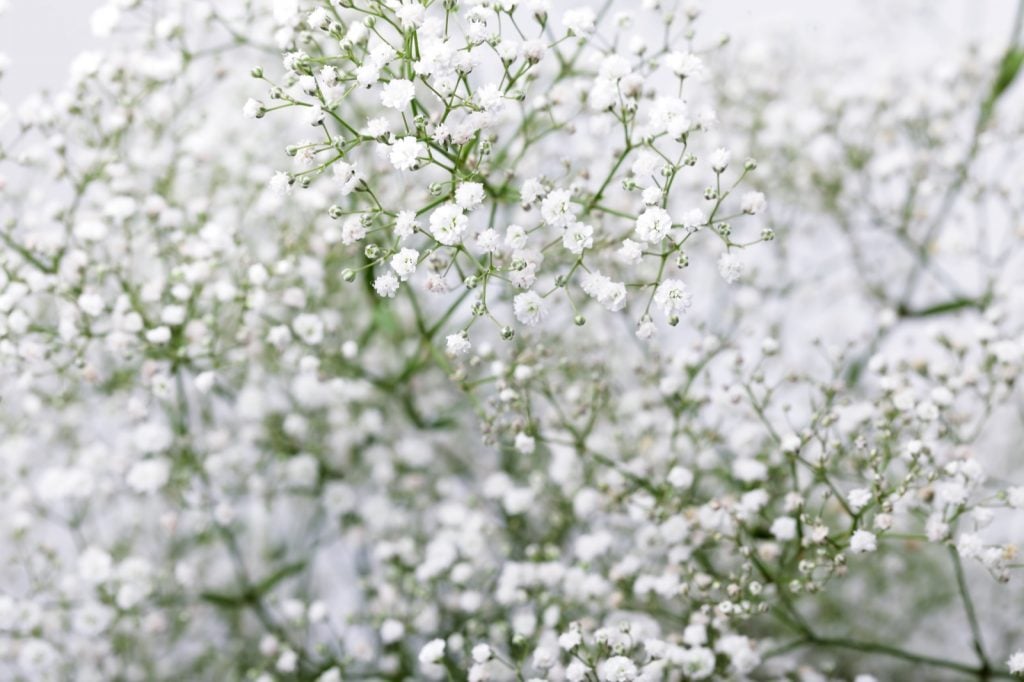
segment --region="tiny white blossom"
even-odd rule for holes
[[[454,204],[444,204],[433,211],[429,219],[429,229],[434,238],[442,244],[451,246],[459,243],[468,223],[468,219],[465,215],[462,208]]]
[[[532,291],[528,291],[517,295],[514,299],[514,311],[517,319],[524,324],[530,326],[534,326],[546,317],[548,310],[546,303],[539,295]]]
[[[144,460],[135,464],[128,473],[127,480],[129,487],[139,493],[152,494],[164,487],[170,478],[170,463],[162,458]]]
[[[261,118],[265,112],[265,107],[261,102],[250,97],[245,103],[242,110],[244,118],[253,119]]]
[[[485,197],[484,187],[481,183],[473,182],[463,182],[457,187],[455,195],[455,203],[465,211],[470,211],[480,205],[483,201]]]
[[[853,534],[850,541],[850,548],[852,552],[860,554],[874,552],[877,548],[876,536],[873,532],[862,530],[856,530]]]
[[[692,306],[692,296],[683,281],[672,279],[667,279],[657,286],[653,301],[659,306],[666,317],[670,317],[687,311]]]
[[[797,520],[791,517],[779,517],[774,520],[771,527],[771,532],[779,541],[787,541],[795,539],[797,534]]]
[[[373,285],[374,289],[379,296],[386,298],[393,298],[397,292],[399,287],[399,281],[394,274],[389,272],[379,276],[374,280]]]
[[[729,150],[724,148],[717,148],[712,154],[710,158],[710,164],[712,169],[717,173],[722,173],[729,165],[731,158],[731,154]]]
[[[401,280],[405,281],[414,273],[418,264],[419,254],[418,250],[407,248],[403,248],[391,258],[390,263],[391,267]]]
[[[446,350],[448,354],[453,356],[465,354],[471,349],[471,345],[465,333],[450,334],[446,336]]]
[[[398,17],[401,27],[406,30],[417,28],[423,25],[426,13],[426,7],[418,0],[403,0],[402,4],[395,10],[396,16]]]
[[[668,212],[659,207],[649,207],[636,220],[636,234],[641,241],[652,243],[657,243],[667,236],[672,226],[672,220]]]
[[[420,157],[426,156],[426,149],[425,145],[414,137],[410,136],[406,136],[395,141],[390,147],[388,158],[391,164],[398,170],[415,170],[418,166]]]
[[[277,171],[272,177],[269,183],[270,189],[275,193],[281,195],[290,194],[292,189],[292,180],[288,173]]]
[[[323,340],[324,334],[324,326],[322,321],[319,316],[309,313],[304,313],[297,316],[293,321],[292,326],[297,336],[304,342],[311,345],[319,344]]]
[[[743,273],[744,267],[743,260],[736,254],[729,252],[723,252],[719,258],[718,263],[718,267],[720,275],[727,283],[732,284],[739,280]]]
[[[638,670],[636,664],[629,658],[622,656],[613,656],[602,663],[599,668],[601,679],[606,682],[630,682],[637,679]]]
[[[593,9],[589,7],[581,7],[566,11],[562,17],[562,24],[571,35],[584,35],[595,31],[596,15]]]
[[[744,194],[741,199],[741,210],[747,214],[754,215],[762,212],[766,209],[767,203],[764,194],[760,192],[752,191]]]
[[[1024,650],[1013,653],[1007,661],[1008,668],[1011,674],[1020,675],[1024,675]]]
[[[388,108],[399,110],[403,110],[407,108],[415,96],[415,86],[411,81],[403,79],[395,79],[384,85],[380,94],[380,100],[382,105]]]
[[[421,649],[418,656],[419,662],[423,664],[436,664],[442,660],[445,652],[446,644],[443,639],[434,639],[425,644]]]
[[[582,254],[584,250],[593,247],[593,227],[588,224],[574,222],[566,228],[563,234],[562,243],[565,248],[570,252],[577,255]]]

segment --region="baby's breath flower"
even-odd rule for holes
[[[425,145],[414,137],[410,136],[406,136],[397,140],[390,146],[390,150],[388,158],[392,165],[398,170],[414,170],[418,167],[420,157],[426,156],[426,149]]]
[[[864,530],[856,530],[853,534],[850,541],[850,548],[853,553],[867,553],[876,551],[877,547],[877,543],[875,534]]]

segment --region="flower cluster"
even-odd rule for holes
[[[273,80],[262,67],[255,74],[271,86],[264,100],[250,99],[243,109],[251,117],[293,111],[314,130],[288,147],[296,166],[275,172],[269,186],[282,195],[329,182],[333,202],[325,211],[340,224],[326,236],[349,264],[345,279],[366,276],[379,296],[393,299],[406,290],[428,293],[429,309],[447,307],[453,321],[446,325],[448,354],[468,353],[476,321],[488,321],[507,340],[521,327],[535,327],[550,314],[584,324],[592,301],[611,311],[628,310],[645,340],[656,332],[652,307],[673,326],[692,305],[683,270],[689,263],[687,250],[718,251],[721,274],[731,284],[743,275],[742,249],[774,236],[749,218],[766,211],[763,193],[737,189],[757,162],[732,162],[730,150],[712,145],[717,116],[704,89],[706,70],[693,39],[697,8],[651,16],[665,23],[664,45],[648,45],[629,13],[583,7],[558,14],[545,2],[470,5],[460,14],[449,4],[405,2],[347,9],[342,5],[289,14],[288,23],[306,32],[300,48],[284,53],[284,72]],[[738,221],[748,235],[739,240],[730,221]],[[673,49],[684,36],[689,50]]]
[[[791,57],[779,46],[707,40],[699,6],[661,0],[561,3],[543,0],[108,0],[92,17],[102,48],[77,57],[65,88],[0,109],[0,437],[0,678],[16,680],[407,680],[622,682],[737,679],[991,679],[1024,673],[1024,632],[1012,604],[1021,599],[1019,533],[1024,487],[1017,446],[1024,434],[1018,378],[1024,370],[1024,279],[1020,276],[1024,126],[1015,112],[1024,45],[950,53],[930,81],[912,66]]]

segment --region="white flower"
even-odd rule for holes
[[[788,541],[796,538],[797,530],[797,520],[791,517],[778,517],[773,522],[770,531],[775,538],[781,541]]]
[[[534,326],[544,319],[548,313],[548,309],[544,300],[536,293],[532,291],[528,291],[515,296],[513,303],[514,312],[516,317],[520,322],[529,326]]]
[[[700,78],[705,75],[706,70],[702,60],[697,56],[691,53],[675,51],[668,54],[665,58],[665,64],[673,73],[681,78],[690,78],[688,77]]]
[[[785,435],[781,438],[780,447],[782,452],[790,454],[797,452],[801,448],[802,442],[801,438],[796,434],[790,433]]]
[[[976,533],[964,533],[957,539],[956,548],[958,553],[965,559],[972,559],[980,557],[984,548],[984,544],[981,537]]]
[[[724,252],[719,258],[718,263],[718,267],[720,275],[727,283],[732,284],[739,280],[743,273],[744,267],[743,260],[734,253]]]
[[[670,317],[687,311],[692,306],[692,297],[687,287],[681,280],[667,279],[657,286],[654,298],[654,302],[659,306],[666,317]]]
[[[696,680],[701,680],[709,678],[714,674],[716,662],[714,652],[704,646],[691,649],[687,649],[682,652],[679,657],[680,666],[683,672],[689,679]]]
[[[276,662],[275,667],[279,672],[286,673],[294,672],[297,666],[298,660],[297,654],[292,649],[287,649],[281,653]]]
[[[674,139],[679,139],[690,131],[693,126],[693,122],[689,114],[689,109],[684,101],[675,97],[659,97],[649,110],[650,126],[654,132],[665,132]]]
[[[950,526],[943,519],[941,513],[931,514],[927,520],[925,526],[925,534],[930,542],[939,542],[944,540],[949,536],[950,530]]]
[[[402,240],[406,239],[414,234],[415,230],[420,226],[416,219],[416,212],[405,210],[399,212],[396,218],[395,228],[395,234]]]
[[[1010,506],[1015,509],[1024,509],[1024,486],[1018,486],[1007,489],[1007,501]]]
[[[585,273],[581,279],[581,286],[585,293],[594,298],[606,308],[612,311],[621,310],[626,304],[626,289],[623,283],[616,282],[596,271]]]
[[[429,221],[429,229],[434,238],[442,244],[450,246],[460,243],[462,235],[467,227],[468,220],[463,211],[459,206],[450,203],[437,207],[431,215]]]
[[[582,254],[584,250],[593,246],[593,227],[583,223],[575,222],[568,226],[563,234],[562,242],[564,247],[573,254],[578,255]]]
[[[562,24],[570,34],[581,36],[593,32],[596,24],[596,15],[593,9],[589,7],[581,7],[566,11],[563,15],[562,20]]]
[[[426,7],[418,0],[403,0],[402,4],[395,10],[396,16],[399,20],[401,27],[406,30],[417,28],[423,25],[426,13]]]
[[[854,553],[868,553],[876,551],[877,545],[875,534],[869,531],[861,530],[857,530],[853,534],[850,540],[850,550]]]
[[[185,306],[174,304],[165,307],[161,310],[160,319],[164,324],[172,326],[179,326],[184,323],[187,316],[187,310]]]
[[[415,96],[415,85],[411,81],[403,79],[397,79],[391,81],[383,86],[380,95],[380,100],[382,105],[391,109],[402,110],[406,109]]]
[[[457,187],[455,195],[455,203],[465,211],[469,211],[475,208],[481,204],[485,197],[484,187],[481,183],[475,182],[463,182]]]
[[[340,190],[341,196],[348,196],[363,179],[362,175],[354,164],[350,164],[342,161],[336,161],[331,169],[336,182],[340,185]]]
[[[639,215],[636,221],[636,234],[641,241],[649,243],[656,243],[661,241],[669,232],[672,226],[672,219],[668,212],[659,207],[649,207]]]
[[[96,242],[104,240],[108,234],[108,228],[106,224],[100,220],[95,218],[86,218],[76,224],[74,228],[74,235],[79,239],[89,242]]]
[[[744,457],[734,461],[731,467],[732,475],[742,482],[748,483],[767,479],[768,470],[765,464],[753,458]]]
[[[524,228],[518,225],[512,224],[506,228],[505,243],[514,250],[521,250],[525,248],[527,244],[527,234]]]
[[[677,465],[670,470],[667,477],[668,482],[674,487],[682,489],[688,488],[693,484],[694,476],[691,470],[683,466]]]
[[[282,195],[290,194],[292,189],[292,180],[289,174],[282,171],[277,171],[272,177],[269,183],[269,187],[275,194]]]
[[[388,159],[393,166],[398,170],[415,170],[418,166],[419,158],[426,156],[426,146],[414,137],[410,136],[406,136],[395,141],[390,147]]]
[[[637,678],[638,670],[635,663],[627,657],[621,656],[613,656],[602,663],[599,667],[600,679],[606,682],[630,682]]]
[[[26,638],[19,646],[17,660],[17,667],[28,674],[28,679],[55,678],[55,666],[62,660],[62,654],[50,643],[41,639],[31,638]]]
[[[390,129],[390,125],[388,121],[385,117],[374,117],[376,118],[369,119],[365,128],[365,134],[373,138],[383,138],[389,135]]]
[[[641,197],[645,206],[652,206],[660,202],[664,196],[664,192],[662,188],[656,185],[653,185],[643,190]]]
[[[567,632],[560,634],[558,640],[559,646],[564,650],[571,651],[579,647],[582,642],[582,636],[579,630],[574,629]]]
[[[1007,661],[1008,668],[1011,674],[1020,675],[1024,675],[1024,650],[1020,650],[1012,654]]]
[[[680,222],[687,230],[692,231],[698,230],[702,227],[707,224],[708,220],[707,215],[700,208],[695,208],[683,213],[680,218]]]
[[[489,645],[482,643],[474,646],[471,652],[471,656],[476,663],[484,663],[488,661],[492,658],[492,651]]]
[[[532,454],[535,449],[536,442],[534,438],[525,433],[521,432],[516,435],[515,442],[515,449],[522,454]]]
[[[764,194],[756,191],[752,191],[744,194],[741,199],[741,210],[747,214],[754,215],[762,212],[766,209],[767,203]]]
[[[541,215],[546,223],[555,227],[565,227],[574,222],[577,211],[579,207],[571,201],[572,191],[563,189],[557,189],[551,191],[544,199],[541,205]]]
[[[625,239],[622,244],[617,254],[620,259],[627,263],[634,264],[638,263],[643,259],[642,244],[629,239]]]
[[[523,182],[520,191],[520,198],[521,202],[524,206],[528,206],[534,203],[545,194],[545,190],[544,185],[539,178],[529,178]]]
[[[105,303],[101,295],[95,292],[84,292],[77,300],[78,305],[82,312],[91,317],[97,317],[103,312]]]
[[[153,494],[165,486],[170,476],[170,463],[162,458],[154,458],[141,461],[134,464],[127,476],[126,482],[131,489],[137,492],[145,494]]]
[[[558,661],[557,649],[553,649],[549,647],[541,646],[534,650],[531,662],[534,668],[543,669],[548,669],[554,666]]]
[[[425,644],[421,649],[418,656],[419,662],[423,664],[437,664],[443,659],[446,646],[444,639],[434,639]]]
[[[167,343],[171,340],[172,333],[169,327],[162,325],[147,331],[145,335],[147,340],[151,343],[157,345],[162,345]]]
[[[850,491],[847,496],[847,501],[850,508],[854,513],[861,511],[871,500],[873,496],[870,490],[862,488],[858,488]]]
[[[728,166],[731,159],[731,155],[730,151],[724,148],[718,148],[711,154],[710,161],[711,168],[717,173],[722,173]]]
[[[574,659],[565,667],[565,675],[567,682],[583,682],[585,681],[590,670],[586,664],[581,661]]]
[[[487,228],[479,233],[476,238],[476,246],[483,252],[492,254],[496,253],[500,250],[501,240],[498,231],[492,228]]]
[[[419,253],[416,249],[404,248],[391,257],[390,265],[401,280],[405,281],[414,273],[418,265]]]
[[[446,336],[446,352],[453,356],[467,353],[471,349],[471,345],[465,333],[460,332]]]
[[[373,285],[374,289],[379,296],[386,298],[393,298],[397,292],[399,287],[399,281],[394,274],[389,272],[377,277],[374,281]]]
[[[80,555],[77,561],[77,569],[79,577],[86,582],[92,584],[104,583],[111,577],[113,570],[113,560],[107,552],[95,546],[88,546]]]
[[[253,119],[261,118],[265,112],[265,107],[261,102],[250,97],[245,103],[242,110],[244,118]]]
[[[90,26],[93,33],[96,37],[103,38],[109,36],[117,27],[121,20],[121,14],[117,5],[109,2],[97,8],[90,16]]]
[[[381,623],[380,632],[381,641],[385,644],[392,644],[400,641],[405,636],[405,628],[402,622],[395,619],[390,618]]]
[[[296,335],[305,343],[311,345],[317,345],[323,340],[324,334],[324,327],[323,322],[319,316],[311,313],[304,313],[299,315],[293,320],[292,327]]]

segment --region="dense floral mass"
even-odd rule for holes
[[[723,26],[705,25],[698,4],[671,0],[108,0],[91,18],[101,47],[75,58],[66,88],[0,107],[0,665],[0,680],[522,680],[582,681],[1000,679],[1024,673],[1020,544],[1024,520],[1024,398],[1016,382],[1024,364],[1024,141],[1022,9],[1008,19],[1009,39],[944,54],[920,69],[876,53],[809,59],[770,39],[738,45]]]

